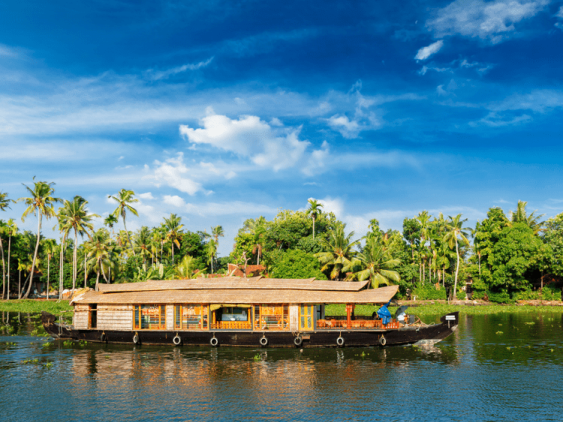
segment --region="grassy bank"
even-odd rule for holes
[[[483,305],[477,306],[459,305],[437,304],[427,304],[409,308],[407,313],[419,316],[430,316],[443,315],[451,312],[458,311],[462,314],[471,315],[482,315],[504,313],[537,313],[541,312],[550,313],[563,313],[563,306],[540,306],[518,305]],[[357,305],[355,311],[355,316],[370,316],[380,307],[371,305]],[[346,316],[345,305],[327,305],[325,312],[327,316]],[[390,307],[393,314],[396,308]]]
[[[55,300],[51,301],[41,300],[11,300],[7,301],[0,301],[0,312],[11,312],[34,313],[40,313],[42,310],[57,315],[64,313],[73,309],[69,304],[69,300],[61,300],[60,302]]]

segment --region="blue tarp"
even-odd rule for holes
[[[381,307],[377,312],[378,315],[382,320],[383,325],[387,325],[390,321],[391,323],[392,317],[390,311],[388,310],[388,306],[389,306],[391,301],[388,302],[388,303],[382,306]]]

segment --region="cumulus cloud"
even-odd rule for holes
[[[426,60],[432,55],[438,52],[443,46],[443,42],[444,41],[440,40],[429,45],[418,50],[418,51],[415,57],[415,60]]]
[[[543,10],[550,0],[498,0],[486,2],[482,0],[456,0],[436,13],[435,17],[427,22],[427,27],[434,32],[435,36],[440,38],[449,35],[461,35],[467,37],[487,40],[494,44],[509,38],[516,31],[515,24],[532,17]]]
[[[242,116],[238,119],[231,119],[227,116],[215,114],[209,109],[209,114],[200,120],[201,128],[192,128],[187,125],[180,125],[180,133],[192,144],[205,144],[221,150],[233,153],[239,156],[246,157],[255,164],[261,167],[270,167],[275,171],[296,166],[303,157],[310,143],[299,139],[300,128],[294,129],[289,129],[282,126],[274,128],[269,124],[256,116]]]
[[[163,198],[164,203],[171,205],[178,208],[183,207],[186,205],[184,200],[180,197],[176,195],[164,195]]]
[[[154,200],[154,198],[151,192],[148,192],[144,193],[138,194],[138,197],[142,199],[153,200]]]
[[[183,153],[179,152],[175,158],[170,158],[162,162],[156,160],[155,162],[156,168],[152,177],[158,184],[163,183],[188,194],[193,195],[199,191],[203,190],[202,185],[190,178],[186,177],[190,172],[190,169],[184,164],[183,157]]]
[[[563,7],[562,5],[555,16],[557,18],[563,20]],[[555,26],[560,29],[563,30],[563,23],[560,21],[555,23]]]
[[[328,119],[328,123],[330,127],[338,131],[346,138],[356,138],[361,130],[360,124],[355,120],[350,120],[347,116],[343,115],[334,115]]]

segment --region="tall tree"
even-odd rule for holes
[[[57,242],[53,239],[45,239],[44,241],[43,248],[44,252],[47,256],[47,300],[49,300],[50,277],[50,262],[55,251],[57,246],[56,243]]]
[[[64,217],[63,219],[65,232],[71,229],[74,231],[73,271],[73,284],[72,289],[76,290],[76,282],[78,270],[77,254],[78,242],[78,234],[82,237],[87,234],[90,238],[90,234],[93,230],[92,218],[101,216],[89,212],[87,208],[88,203],[82,196],[75,196],[72,201],[65,200],[63,204],[63,209],[61,212]]]
[[[469,244],[466,231],[462,228],[463,224],[467,219],[461,220],[462,214],[458,214],[457,216],[453,217],[450,216],[447,225],[447,232],[444,237],[444,241],[453,249],[455,244],[455,247],[457,259],[453,295],[453,299],[456,300],[457,296],[457,291],[458,277],[460,262],[460,255],[458,242],[462,242],[464,244]]]
[[[138,199],[134,198],[135,193],[131,190],[121,189],[116,197],[110,195],[107,197],[113,199],[119,204],[112,214],[117,218],[121,217],[122,218],[128,241],[133,254],[135,254],[131,240],[128,232],[126,226],[126,215],[127,211],[129,211],[138,217],[138,211],[129,204],[137,203]]]
[[[172,243],[172,261],[174,265],[174,245],[180,248],[181,231],[183,227],[181,223],[181,218],[175,214],[171,214],[169,218],[164,218],[164,225],[166,232],[166,239]]]
[[[28,297],[31,290],[33,275],[35,269],[40,240],[42,223],[42,218],[44,215],[47,220],[56,215],[53,207],[56,202],[60,202],[60,199],[53,197],[54,191],[53,182],[50,183],[39,181],[34,183],[34,187],[32,189],[24,184],[25,187],[30,195],[29,197],[23,197],[18,199],[18,202],[23,201],[27,206],[22,216],[22,222],[30,214],[37,215],[38,219],[37,239],[30,273],[29,274],[29,285],[25,294],[24,298]]]
[[[16,235],[18,231],[18,227],[13,219],[9,219],[5,229],[8,236],[8,242],[7,265],[7,283],[4,291],[3,287],[3,296],[9,301],[10,289],[10,280],[11,270],[10,266],[11,262],[11,249],[12,237]]]
[[[104,224],[112,230],[112,235],[114,235],[115,234],[113,229],[115,224],[117,224],[118,220],[116,216],[112,214],[109,215],[109,216],[104,219]]]
[[[309,207],[308,205],[307,213],[311,218],[313,222],[313,240],[315,237],[315,223],[317,218],[322,212],[321,208],[323,207],[322,203],[321,203],[315,199],[311,198],[308,201]]]
[[[526,211],[527,202],[519,200],[518,202],[516,211],[509,211],[509,218],[512,223],[524,223],[534,231],[534,234],[538,234],[542,229],[544,225],[544,221],[539,221],[543,215],[535,215],[535,211],[528,215]]]
[[[4,297],[5,286],[6,282],[6,266],[3,246],[2,235],[7,233],[9,230],[8,226],[0,228],[0,252],[2,256],[2,297]],[[15,202],[8,198],[8,194],[0,192],[0,211],[5,211],[9,206],[10,202]]]
[[[354,235],[353,231],[346,235],[345,232],[345,224],[339,224],[330,234],[327,240],[323,239],[323,247],[326,252],[321,252],[314,255],[319,260],[322,265],[321,271],[326,271],[332,267],[330,278],[334,280],[340,278],[342,272],[346,273],[353,268],[352,259],[355,255],[354,247],[359,244],[359,240],[351,240]]]
[[[354,264],[358,263],[361,269],[354,274],[354,277],[361,281],[370,279],[372,288],[378,288],[381,284],[390,285],[394,282],[397,283],[401,280],[398,271],[392,270],[402,262],[399,259],[393,258],[382,244],[375,238],[369,238],[362,252],[357,254]]]

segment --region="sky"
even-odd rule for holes
[[[222,224],[226,236],[220,240],[219,255],[227,255],[244,220],[262,215],[271,220],[280,209],[305,209],[309,198],[318,199],[360,237],[366,233],[370,218],[378,218],[382,228],[401,229],[403,219],[427,210],[434,215],[462,213],[470,226],[483,219],[491,206],[514,211],[518,200],[528,201],[528,209],[551,217],[563,212],[562,169],[563,145],[563,2],[543,0],[468,0],[411,2],[337,1],[121,1],[105,0],[82,2],[0,1],[0,191],[17,200],[34,179],[55,183],[56,196],[67,199],[80,195],[88,200],[90,211],[105,217],[116,208],[107,197],[123,188],[137,192],[139,217],[128,217],[128,229],[157,225],[172,212],[181,216],[185,229],[196,231]],[[21,223],[23,204],[18,203],[0,217],[17,219],[21,229],[37,230],[33,216]],[[54,236],[52,221],[44,224],[44,235]]]

